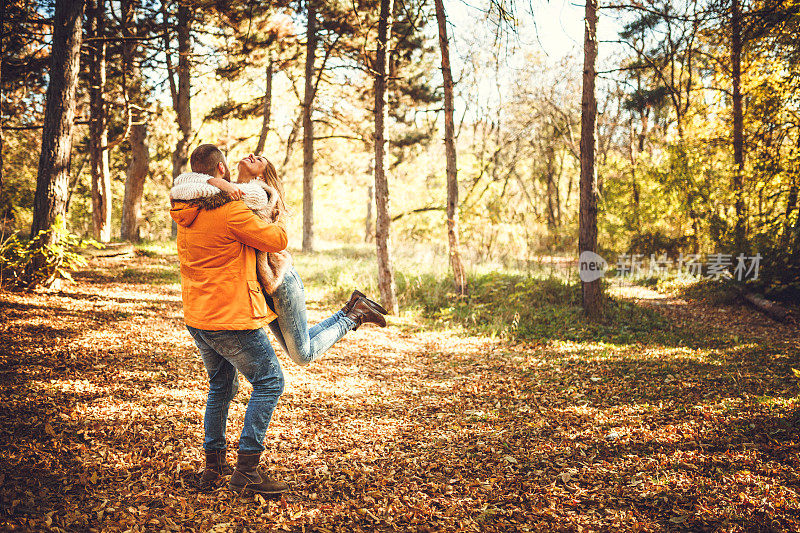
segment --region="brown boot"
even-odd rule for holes
[[[363,298],[369,305],[379,312],[385,315],[388,314],[388,311],[378,303],[368,298],[361,292],[357,290],[354,290],[351,295],[347,303],[342,307],[341,311],[346,314],[348,314],[359,298]]]
[[[356,323],[354,330],[358,329],[359,326],[365,323],[373,323],[383,327],[387,325],[385,317],[369,303],[367,299],[363,297],[359,297],[346,315]]]
[[[289,490],[289,486],[285,483],[278,481],[271,480],[265,476],[258,466],[261,453],[239,453],[236,466],[229,484],[229,488],[234,491],[239,492],[247,491],[255,493],[266,494],[280,494]]]
[[[205,453],[206,460],[200,483],[202,488],[213,488],[221,481],[224,476],[229,476],[233,473],[233,469],[227,464],[226,457],[226,449],[221,450],[206,450]]]

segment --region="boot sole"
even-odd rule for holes
[[[367,324],[371,324],[375,325],[379,327],[387,327],[387,322],[386,324],[385,318],[383,321],[379,322],[364,322],[360,324],[357,324],[353,329],[353,331],[355,331],[360,327],[363,325]]]
[[[258,490],[248,486],[238,487],[228,485],[228,488],[232,491],[241,494],[251,494],[274,495],[278,495],[283,494],[289,491],[289,489],[272,491]]]

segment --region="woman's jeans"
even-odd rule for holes
[[[278,341],[287,352],[293,361],[302,366],[306,365],[318,358],[355,326],[355,322],[339,311],[309,329],[306,313],[305,293],[303,283],[295,268],[291,267],[287,271],[281,284],[267,300],[279,317],[268,325]]]
[[[263,441],[275,407],[284,389],[284,380],[281,367],[264,329],[250,330],[228,330],[216,331],[202,330],[187,326],[201,354],[209,379],[209,389],[204,420],[205,439],[203,448],[208,451],[226,449],[225,431],[230,403],[238,390],[237,370],[252,384],[253,389],[246,410],[239,445],[239,453],[259,453],[264,450]]]

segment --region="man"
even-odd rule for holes
[[[289,489],[285,483],[268,478],[258,467],[265,435],[273,412],[284,388],[284,379],[278,359],[262,327],[277,318],[266,302],[256,275],[256,249],[266,252],[279,252],[287,247],[287,236],[283,225],[263,222],[240,201],[232,201],[219,196],[189,201],[174,201],[170,214],[178,225],[177,246],[181,265],[182,293],[185,323],[201,354],[209,379],[209,389],[204,420],[206,463],[202,478],[203,487],[216,486],[232,469],[227,465],[225,430],[229,406],[238,389],[237,370],[254,386],[246,410],[236,465],[229,483],[231,490],[277,495]],[[205,144],[195,149],[190,158],[191,171],[229,180],[230,174],[223,154],[215,145]]]

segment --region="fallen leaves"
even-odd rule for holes
[[[242,497],[224,489],[198,492],[206,382],[202,364],[181,322],[179,285],[139,283],[132,273],[119,282],[103,272],[121,267],[111,259],[95,259],[91,277],[78,273],[77,283],[56,294],[0,293],[0,434],[7,443],[0,466],[0,516],[9,529],[84,531],[513,531],[618,529],[630,531],[799,529],[797,381],[791,370],[800,364],[796,340],[762,326],[744,335],[741,315],[730,325],[720,320],[688,326],[694,303],[660,306],[685,336],[676,345],[558,341],[525,345],[416,326],[358,329],[310,367],[300,368],[281,355],[287,385],[272,422],[262,463],[271,473],[289,481],[294,490],[284,498]],[[250,389],[246,382],[231,406],[228,439],[235,446]],[[149,260],[140,258],[124,268],[150,270]],[[314,311],[312,322],[325,317],[324,311]]]

